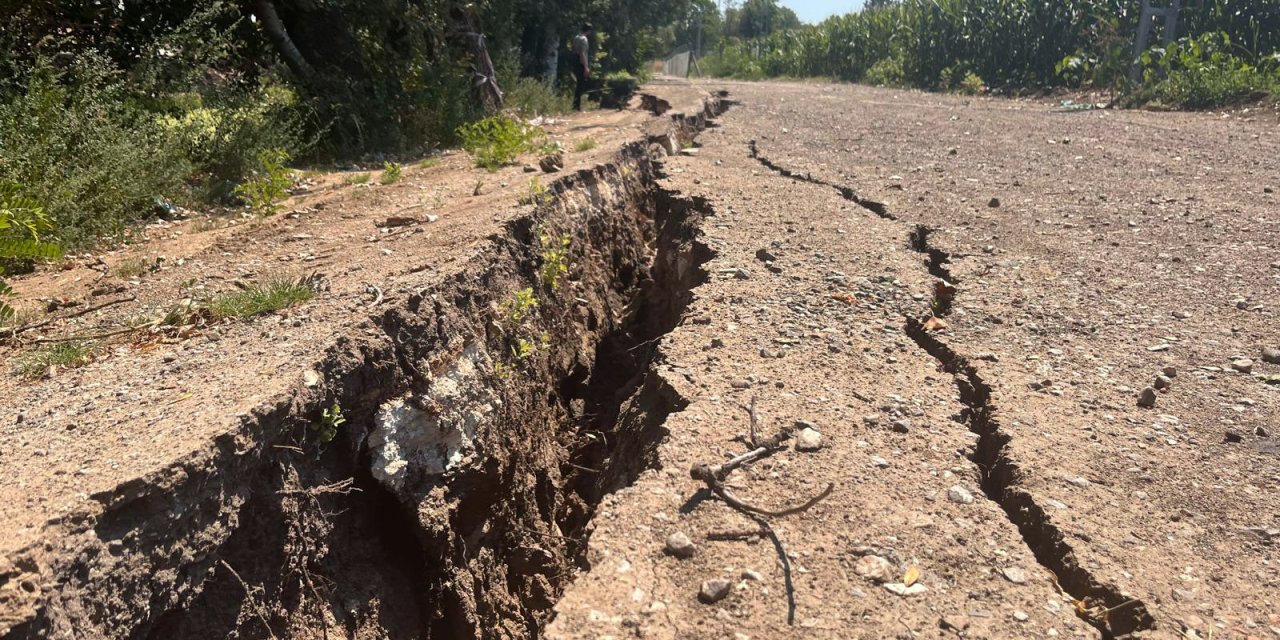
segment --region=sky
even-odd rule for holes
[[[780,0],[779,4],[786,6],[795,11],[801,21],[808,23],[817,23],[832,15],[848,13],[861,6],[863,0]]]

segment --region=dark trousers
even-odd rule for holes
[[[583,95],[588,92],[588,81],[584,67],[579,61],[575,60],[572,66],[572,72],[576,80],[575,93],[573,107],[576,110],[582,110],[581,104]]]

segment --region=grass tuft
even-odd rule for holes
[[[96,345],[88,341],[67,341],[50,344],[37,349],[23,356],[17,360],[15,372],[21,377],[32,379],[43,377],[50,374],[60,368],[75,368],[89,364],[94,358]]]
[[[309,279],[294,279],[274,278],[254,285],[244,290],[224,293],[215,297],[209,301],[208,308],[216,319],[248,317],[277,311],[298,305],[309,300],[315,296],[316,290]]]
[[[594,138],[585,138],[575,142],[574,147],[575,151],[580,152],[589,151],[596,148],[598,143]]]

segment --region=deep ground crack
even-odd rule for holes
[[[751,140],[748,144],[751,153],[751,157],[767,168],[783,176],[797,181],[824,186],[834,189],[845,199],[852,202],[884,219],[897,220],[896,216],[890,213],[884,203],[872,200],[859,195],[853,188],[828,182],[819,178],[815,178],[809,173],[801,174],[793,172],[773,162],[760,154],[755,140]]]
[[[909,235],[909,247],[913,250],[923,254],[927,257],[926,265],[928,272],[941,281],[935,283],[931,305],[932,310],[935,315],[940,317],[950,315],[956,290],[954,285],[958,282],[949,270],[951,256],[948,252],[930,245],[929,238],[934,229],[922,224],[916,224],[914,228]]]
[[[979,439],[970,459],[979,470],[981,487],[987,497],[1002,507],[1011,522],[1017,526],[1025,542],[1038,562],[1056,576],[1060,587],[1083,606],[1077,608],[1077,614],[1099,630],[1106,639],[1155,628],[1155,621],[1141,601],[1125,595],[1115,586],[1103,583],[1082,566],[1065,537],[1031,495],[1017,484],[1022,470],[1008,457],[1006,447],[1013,437],[999,425],[991,398],[991,388],[982,378],[975,366],[927,331],[919,321],[908,318],[905,329],[907,335],[939,362],[945,371],[952,374],[964,406],[964,422]]]

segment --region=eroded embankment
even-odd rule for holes
[[[173,638],[377,636],[459,638],[523,638],[537,636],[569,576],[582,564],[592,516],[600,499],[654,464],[665,417],[686,403],[655,371],[656,344],[675,326],[711,252],[696,240],[705,205],[658,189],[659,157],[688,142],[723,105],[712,99],[703,114],[673,117],[667,132],[624,148],[615,161],[559,180],[537,212],[509,223],[468,271],[419,289],[343,333],[293,392],[243,416],[237,429],[163,472],[91,497],[101,508],[51,525],[43,546],[25,551],[0,573],[21,595],[2,603],[14,622],[7,638],[57,637]],[[45,583],[26,585],[33,574]]]
[[[980,474],[980,484],[986,497],[1000,506],[1008,518],[1018,529],[1025,543],[1038,562],[1056,576],[1059,587],[1077,603],[1076,613],[1095,627],[1106,639],[1155,628],[1155,621],[1142,601],[1127,596],[1116,587],[1100,579],[1082,565],[1066,536],[1027,490],[1020,485],[1022,470],[1009,455],[1008,446],[1014,436],[1000,423],[991,387],[983,378],[977,367],[936,335],[921,320],[906,318],[904,332],[946,372],[952,375],[964,409],[961,421],[979,438],[970,458]],[[950,270],[952,255],[932,242],[931,237],[936,230],[923,224],[910,224],[906,235],[907,246],[923,256],[924,267],[936,279],[931,306],[932,313],[939,317],[950,315],[957,291],[957,280]],[[771,170],[795,180],[832,187],[847,199],[859,204],[881,218],[907,223],[881,203],[869,207],[853,188],[833,184],[807,174],[795,173],[762,156],[753,140],[750,144],[752,157]]]

